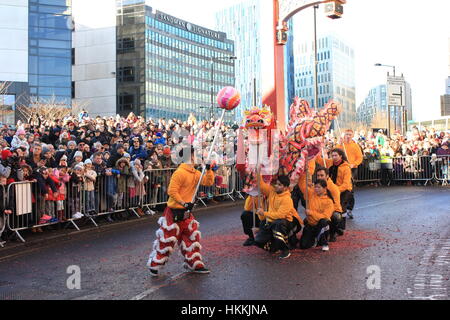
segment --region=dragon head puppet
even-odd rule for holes
[[[255,187],[256,183],[257,161],[263,168],[267,163],[267,157],[262,156],[265,159],[260,159],[256,161],[255,157],[258,157],[258,152],[256,150],[260,150],[261,145],[268,142],[268,132],[273,120],[273,116],[269,106],[266,105],[261,108],[257,107],[253,107],[249,110],[244,112],[244,116],[243,127],[245,128],[245,132],[247,136],[247,146],[244,145],[244,138],[238,139],[238,160],[240,154],[242,155],[241,159],[245,157],[245,165],[241,165],[240,167],[236,166],[238,170],[245,172],[245,187],[243,191],[245,192]],[[264,152],[259,151],[260,154]]]
[[[320,153],[323,146],[323,138],[331,125],[331,121],[338,116],[342,109],[341,105],[331,100],[323,109],[318,112],[311,109],[307,101],[296,97],[290,108],[290,119],[287,132],[281,143],[281,149],[280,166],[283,172],[289,175],[292,184],[296,184],[301,173],[305,172],[306,164],[308,161],[312,160]]]

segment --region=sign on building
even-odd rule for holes
[[[405,85],[405,81],[403,77],[397,77],[389,76],[387,81],[388,101],[388,105],[393,106],[405,106],[405,100],[406,94]]]

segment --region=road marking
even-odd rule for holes
[[[381,202],[364,206],[362,207],[358,207],[353,210],[356,210],[368,208],[385,204],[392,203],[405,200],[410,200],[420,198],[423,196],[414,196],[416,197],[411,197],[396,199],[394,200]]]
[[[166,283],[153,287],[149,289],[130,299],[131,300],[141,300],[149,295],[154,292],[162,288],[171,284],[171,282],[173,282],[180,279],[189,274],[191,273],[187,272],[183,272],[173,276],[168,279],[167,279]]]

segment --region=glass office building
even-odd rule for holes
[[[147,118],[174,118],[186,120],[190,113],[194,113],[197,119],[209,119],[212,115],[217,118],[220,113],[217,107],[216,99],[217,91],[226,86],[235,86],[234,69],[234,43],[226,38],[226,34],[208,29],[188,22],[159,11],[155,12],[141,1],[131,1],[119,0],[117,10],[117,76],[118,112],[123,115],[132,112]],[[227,122],[234,120],[234,111],[225,113]]]
[[[342,104],[344,109],[339,118],[341,128],[352,126],[356,120],[355,81],[354,50],[334,35],[329,35],[324,37],[318,37],[317,44],[318,97],[318,101],[314,101],[315,94],[314,69],[314,42],[302,42],[297,44],[294,49],[295,63],[295,87],[296,95],[309,101],[311,106],[322,108],[330,99],[334,99]]]
[[[0,83],[8,83],[7,89],[0,96],[0,123],[5,124],[14,124],[20,116],[17,112],[17,105],[29,106],[36,101],[47,103],[51,102],[66,107],[71,107],[72,60],[72,29],[71,8],[72,0],[0,0],[0,38],[4,42],[0,49]]]
[[[36,99],[40,101],[48,102],[54,99],[56,103],[62,106],[70,107],[71,103],[71,81],[72,65],[71,61],[72,35],[71,8],[71,0],[29,0],[29,7],[29,86],[30,98],[32,102]]]

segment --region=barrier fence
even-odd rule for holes
[[[5,207],[6,199],[5,194],[6,196],[6,194],[4,185],[0,185],[0,191],[1,195],[0,204],[1,208],[0,209],[0,235],[3,233],[6,228],[7,222],[7,216],[5,213],[6,205]],[[0,238],[0,247],[4,247],[5,241],[2,241]]]
[[[21,241],[25,242],[20,232],[29,229],[36,232],[41,232],[41,227],[62,223],[65,229],[70,226],[78,230],[86,223],[91,223],[98,227],[98,219],[104,216],[118,215],[127,219],[133,215],[139,218],[145,215],[150,215],[155,213],[152,209],[167,202],[168,198],[167,190],[172,175],[176,168],[122,173],[115,172],[107,175],[98,176],[95,183],[77,182],[71,180],[60,185],[57,193],[42,191],[42,185],[35,181],[14,182],[7,186],[1,185],[0,190],[2,197],[0,203],[3,207],[0,218],[0,236],[6,228],[17,235]],[[378,160],[364,160],[359,167],[354,183],[383,182],[389,184],[393,181],[424,181],[425,185],[432,181],[438,182],[443,185],[448,185],[449,179],[448,171],[450,160],[450,156],[433,157],[429,156],[422,157],[413,156],[394,158],[391,162],[382,163]],[[208,199],[220,197],[234,201],[238,198],[245,199],[242,190],[244,182],[242,178],[235,168],[222,166],[215,173],[215,181],[212,187],[200,187],[197,196],[200,203],[207,207]],[[12,214],[4,215],[5,208],[12,209]]]

